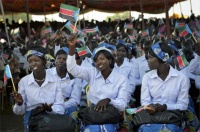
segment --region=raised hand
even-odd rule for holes
[[[70,45],[68,46],[71,46],[75,47],[76,41],[77,33],[72,33],[74,34],[71,34],[67,40],[68,44]]]

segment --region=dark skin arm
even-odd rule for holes
[[[74,55],[75,46],[76,44],[76,40],[77,34],[73,34],[71,35],[70,35],[68,39],[67,40],[67,41],[69,45],[69,55],[72,56]]]
[[[105,110],[106,110],[106,106],[108,105],[111,100],[108,98],[106,98],[101,100],[95,105],[94,110],[101,112]]]
[[[20,106],[23,104],[23,99],[20,93],[17,93],[15,90],[12,94],[11,92],[11,95],[15,102]]]

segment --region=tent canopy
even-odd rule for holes
[[[82,1],[80,8],[81,8],[81,13],[84,13],[90,11],[94,9],[94,10],[113,13],[115,12],[126,11],[130,10],[133,11],[137,11],[141,12],[140,7],[140,0],[80,0],[78,1]],[[77,6],[77,0],[28,0],[29,10],[29,13],[33,14],[37,14],[41,15],[45,13],[48,14],[59,12],[60,4],[63,3],[68,4],[73,6]],[[4,8],[4,10],[6,14],[14,12],[26,12],[26,2],[27,0],[2,0]],[[165,12],[164,0],[143,0],[143,9],[144,13],[152,13],[156,14]],[[168,0],[169,6],[170,7],[171,7],[176,3],[185,0]],[[82,9],[83,5],[85,5],[85,9],[84,10]]]

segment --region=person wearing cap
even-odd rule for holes
[[[87,98],[90,102],[91,105],[95,105],[95,110],[99,112],[103,112],[108,104],[112,105],[118,109],[120,111],[124,111],[127,105],[128,88],[128,84],[126,78],[122,75],[113,71],[114,65],[114,58],[112,55],[110,50],[104,47],[101,47],[97,49],[95,53],[94,58],[95,67],[91,68],[86,68],[82,66],[79,66],[76,64],[74,52],[75,44],[76,40],[75,35],[71,35],[68,40],[69,48],[69,53],[67,61],[67,68],[70,73],[75,77],[79,78],[84,79],[89,82],[89,88],[87,96]],[[117,131],[117,124],[104,124],[100,125],[84,125],[81,127],[82,131],[90,130],[97,131],[106,131],[113,132]]]
[[[141,105],[144,106],[150,106],[154,108],[156,113],[157,112],[162,112],[166,110],[187,110],[189,101],[188,93],[190,85],[188,79],[185,75],[178,71],[173,68],[169,63],[172,59],[173,52],[172,51],[170,47],[165,43],[156,43],[150,47],[148,54],[148,64],[151,71],[150,71],[144,75],[142,82],[141,95]],[[154,130],[155,132],[162,131],[171,131],[176,132],[183,131],[183,129],[173,124],[145,124],[140,126],[139,131],[150,131]]]
[[[42,110],[47,112],[51,114],[57,113],[60,114],[64,114],[64,101],[61,88],[60,89],[60,84],[57,78],[45,70],[45,66],[47,58],[46,58],[48,53],[47,50],[40,46],[35,46],[30,49],[26,54],[27,58],[30,68],[32,71],[32,73],[22,78],[18,84],[18,92],[14,91],[12,94],[13,99],[15,100],[15,104],[13,108],[13,112],[18,115],[22,115],[25,114],[24,119],[24,126],[27,132],[28,132],[28,122],[31,111],[32,110],[38,107]]]
[[[65,115],[69,116],[72,113],[77,110],[77,106],[78,106],[80,102],[81,92],[81,80],[77,78],[74,78],[67,70],[66,66],[66,62],[68,54],[68,49],[67,47],[63,47],[59,50],[58,50],[55,57],[56,57],[55,64],[56,67],[54,67],[46,70],[49,72],[55,76],[56,76],[59,81],[62,91],[64,99]]]

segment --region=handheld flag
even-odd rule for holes
[[[50,36],[50,39],[55,39],[56,35],[57,37],[57,33],[58,29],[55,33]]]
[[[175,60],[178,70],[181,70],[189,65],[189,64],[184,54],[177,56]]]
[[[9,55],[4,53],[2,53],[3,58],[6,60],[9,58]]]
[[[85,41],[83,37],[79,37],[78,39],[77,37],[77,41],[78,43],[81,42],[84,44],[85,44]]]
[[[147,37],[149,34],[149,30],[147,28],[146,30],[142,32],[142,37]]]
[[[64,4],[61,4],[60,7],[59,16],[64,19],[66,19],[72,21],[77,21],[78,19],[79,14],[80,10],[81,9],[73,6],[72,6]]]
[[[44,34],[46,34],[52,32],[52,28],[50,27],[48,27],[43,30]]]
[[[7,65],[5,66],[4,75],[4,83],[6,83],[7,79],[12,78],[12,75],[10,70],[9,65]]]
[[[20,37],[20,33],[19,35],[20,31],[19,28],[15,28],[17,29],[11,30],[11,33],[14,39],[17,39],[15,38]]]
[[[96,28],[88,29],[83,29],[82,32],[85,32],[89,34],[92,33],[98,32],[99,30],[98,26],[94,27]]]
[[[133,24],[132,23],[126,24],[125,22],[124,29],[133,29]]]
[[[85,47],[77,48],[77,52],[80,58],[82,59],[86,57],[90,57],[91,56],[91,52],[87,46],[83,46]]]
[[[130,38],[131,42],[134,42],[136,39],[137,38],[133,35],[129,35],[129,40]]]
[[[75,32],[75,33],[80,31],[75,27],[74,28],[74,24],[69,21],[65,24],[65,27],[69,30],[70,30],[71,33]]]

